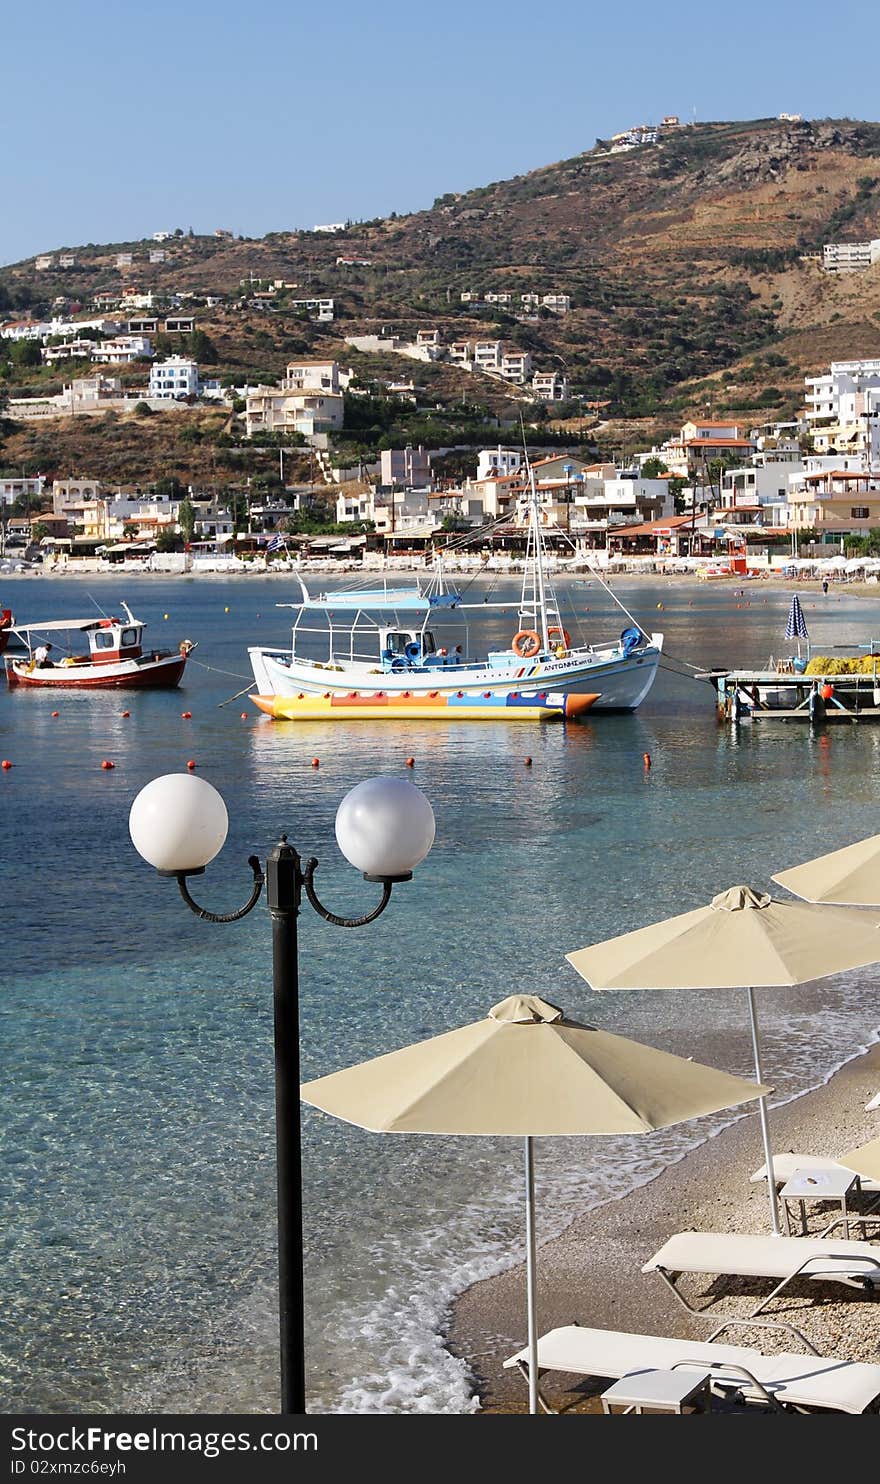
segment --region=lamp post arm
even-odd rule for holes
[[[310,858],[305,864],[302,875],[303,884],[309,901],[316,912],[324,919],[334,925],[351,928],[368,924],[382,914],[387,906],[392,892],[393,881],[387,878],[382,881],[383,893],[377,906],[369,912],[359,917],[352,918],[336,915],[323,905],[317,895],[314,884],[314,873],[319,864],[316,858]],[[396,879],[409,879],[402,877]]]
[[[264,876],[260,861],[256,856],[250,856],[247,861],[253,872],[253,885],[250,897],[242,907],[234,912],[223,914],[216,914],[199,906],[190,895],[187,884],[187,875],[197,873],[175,872],[181,897],[193,913],[201,919],[214,923],[227,923],[237,921],[245,916],[253,909],[260,897],[264,883]]]

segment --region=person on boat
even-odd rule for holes
[[[37,647],[34,656],[34,661],[37,668],[54,668],[54,663],[49,656],[52,647],[51,643],[45,643]]]

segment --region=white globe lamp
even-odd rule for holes
[[[228,829],[228,817],[225,804],[219,792],[204,780],[187,773],[164,775],[154,779],[139,792],[132,805],[129,817],[130,836],[139,854],[162,874],[199,874],[223,847]]]
[[[421,791],[406,780],[388,776],[367,779],[355,787],[343,798],[337,813],[335,827],[337,841],[343,854],[367,879],[390,882],[410,879],[415,867],[428,855],[435,837],[435,819],[430,803]]]

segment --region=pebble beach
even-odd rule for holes
[[[760,1233],[770,1230],[766,1185],[750,1185],[749,1176],[763,1164],[757,1113],[746,1115],[663,1171],[652,1183],[576,1219],[561,1235],[538,1250],[538,1333],[573,1323],[638,1333],[705,1340],[726,1315],[744,1319],[771,1285],[760,1280],[702,1278],[685,1280],[687,1295],[705,1310],[705,1319],[689,1316],[657,1275],[643,1275],[640,1268],[674,1232],[691,1230]],[[451,1350],[468,1361],[483,1413],[527,1412],[527,1386],[516,1369],[504,1370],[502,1362],[525,1344],[525,1265],[521,1264],[469,1288],[454,1305],[447,1337]],[[880,1090],[880,1047],[879,1043],[841,1068],[825,1085],[770,1111],[773,1150],[838,1155],[880,1135],[880,1111],[865,1111],[864,1105]],[[761,1318],[787,1321],[802,1331],[821,1354],[854,1360],[880,1363],[880,1296],[866,1297],[850,1288],[803,1282],[771,1305]],[[541,1381],[549,1403],[562,1412],[601,1413],[599,1396],[609,1382],[553,1373]],[[802,1349],[790,1334],[737,1325],[721,1338],[724,1343],[788,1351]],[[836,1207],[809,1207],[811,1232],[819,1232],[836,1213]],[[536,1189],[540,1235],[540,1165]]]

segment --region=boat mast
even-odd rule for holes
[[[549,635],[545,580],[543,561],[543,543],[539,520],[539,510],[535,480],[524,439],[524,456],[530,484],[530,512],[528,546],[534,546],[533,607],[537,606],[540,619],[540,628],[542,644],[545,650],[549,649]]]

